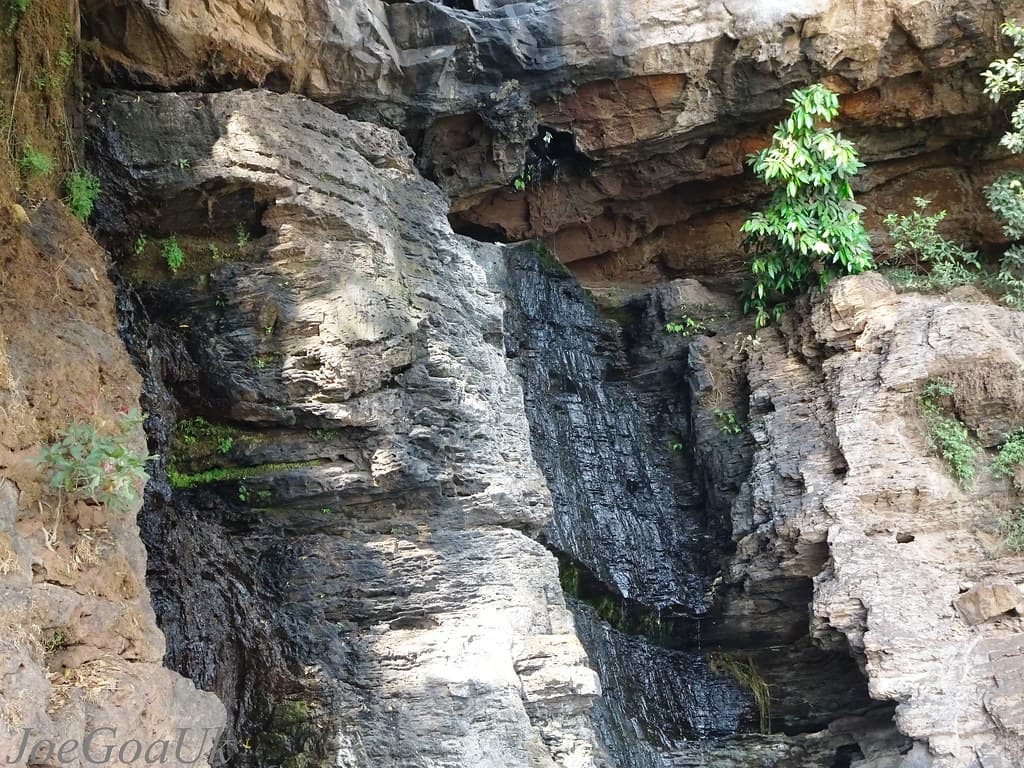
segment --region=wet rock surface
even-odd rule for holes
[[[238,765],[401,765],[590,766],[599,752],[585,713],[600,688],[574,632],[550,554],[528,536],[550,517],[550,497],[531,457],[519,383],[506,369],[498,282],[503,268],[499,251],[452,235],[440,192],[417,174],[405,143],[393,132],[349,120],[301,97],[248,91],[212,95],[105,93],[94,114],[93,151],[119,193],[101,217],[111,242],[175,235],[186,247],[185,263],[175,280],[160,269],[139,286],[151,324],[145,353],[174,397],[163,409],[168,419],[201,416],[233,435],[226,451],[210,449],[205,477],[174,455],[182,452],[180,424],[166,469],[181,488],[154,496],[146,512],[149,543],[156,554],[150,573],[175,666],[222,696],[232,715]],[[238,200],[260,201],[260,236],[215,262],[191,262],[205,241],[220,242]],[[159,253],[126,251],[125,270],[143,275]],[[202,194],[207,207],[186,205]]]

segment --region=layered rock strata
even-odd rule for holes
[[[146,588],[146,554],[134,519],[140,501],[119,512],[49,488],[40,450],[71,425],[87,425],[100,433],[119,435],[119,414],[138,406],[140,381],[116,332],[113,288],[107,277],[105,253],[60,204],[51,202],[30,210],[4,207],[0,253],[0,710],[0,757],[9,765],[127,765],[145,751],[174,765],[207,765],[224,725],[224,709],[213,695],[197,691],[191,682],[162,666],[165,647]],[[143,457],[147,452],[143,430],[137,426],[124,438],[130,450]]]
[[[717,275],[742,262],[737,226],[761,189],[743,170],[744,155],[763,144],[791,89],[820,79],[844,94],[842,125],[870,165],[859,186],[871,225],[918,194],[951,211],[951,224],[970,242],[999,240],[999,232],[980,198],[980,189],[1003,164],[991,141],[1003,130],[1000,113],[982,94],[979,73],[1002,47],[997,25],[1004,19],[1024,16],[1021,2],[908,0],[684,3],[668,0],[623,3],[519,2],[404,2],[314,0],[253,6],[130,0],[116,4],[86,0],[82,12],[98,78],[164,88],[252,84],[303,92],[346,113],[401,129],[417,150],[417,163],[453,197],[452,219],[461,231],[494,239],[545,238],[559,257],[590,277],[652,281],[680,273]]]
[[[752,516],[749,526],[738,525],[739,551],[732,570],[750,585],[786,574],[814,579],[812,632],[821,646],[851,648],[867,677],[873,698],[897,702],[896,725],[916,743],[901,765],[982,768],[1015,765],[1024,751],[1019,671],[1024,657],[1024,624],[1014,608],[982,616],[958,606],[984,585],[1022,582],[1023,562],[1004,542],[1006,520],[1013,520],[1021,500],[1010,481],[990,472],[993,448],[1024,421],[1021,317],[968,288],[950,298],[897,293],[877,274],[841,280],[826,296],[780,329],[760,332],[750,350],[750,428],[757,445],[750,482]],[[931,449],[921,403],[925,386],[936,380],[953,388],[949,412],[964,422],[983,447],[972,488],[960,487]]]
[[[177,491],[153,512],[166,518],[152,525],[160,567],[153,572],[163,621],[180,641],[176,663],[222,697],[234,717],[240,764],[298,765],[301,759],[344,765],[590,766],[600,756],[585,715],[599,687],[574,632],[551,556],[530,537],[550,516],[550,496],[530,453],[521,389],[506,367],[498,281],[503,269],[499,249],[453,235],[445,219],[446,201],[415,169],[408,146],[395,132],[348,119],[302,97],[251,91],[207,95],[104,92],[95,101],[92,149],[114,194],[100,221],[112,242],[176,237],[186,261],[172,280],[155,247],[125,259],[125,269],[139,281],[165,383],[180,401],[181,419],[200,415],[232,435],[229,447],[202,457],[202,466],[175,465]],[[196,547],[217,553],[214,571],[202,569]],[[236,242],[238,224],[254,232],[252,243]],[[251,601],[275,607],[270,613],[244,607]],[[159,583],[170,572],[177,593]],[[175,568],[184,556],[197,568]]]

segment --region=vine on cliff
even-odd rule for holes
[[[855,202],[850,181],[863,166],[852,143],[827,128],[815,127],[819,121],[830,122],[839,112],[838,95],[820,84],[796,90],[788,101],[792,106],[791,115],[777,126],[770,145],[747,158],[756,175],[775,191],[765,211],[752,213],[740,229],[745,234],[744,247],[752,255],[748,266],[753,280],[745,302],[745,312],[756,311],[756,323],[760,328],[784,311],[788,299],[812,284],[824,285],[834,276],[863,272],[874,267],[866,232],[860,218],[862,207]]]

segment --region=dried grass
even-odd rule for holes
[[[47,712],[52,714],[67,706],[72,700],[76,691],[83,691],[86,700],[95,703],[100,703],[104,694],[118,690],[118,683],[122,673],[117,665],[106,659],[96,659],[85,663],[74,669],[67,669],[62,672],[52,672],[47,676],[53,688],[47,708]]]

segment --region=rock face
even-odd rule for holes
[[[46,487],[38,461],[40,448],[72,423],[89,424],[101,433],[117,432],[117,413],[138,406],[139,380],[116,333],[113,288],[106,277],[105,255],[87,233],[58,203],[46,203],[18,222],[4,208],[0,256],[0,525],[0,756],[10,765],[130,764],[137,744],[154,756],[164,754],[159,742],[167,740],[166,763],[206,765],[224,723],[224,709],[213,695],[198,692],[192,683],[162,666],[165,640],[157,628],[145,583],[146,556],[134,518],[138,505],[123,513],[55,494]],[[140,427],[128,436],[131,450],[145,455],[146,447]]]
[[[87,121],[106,193],[96,221],[141,295],[128,337],[145,374],[152,433],[163,456],[143,516],[155,605],[170,642],[169,662],[226,703],[236,766],[697,766],[804,768],[997,768],[1018,763],[1022,744],[1020,560],[1004,550],[998,525],[1020,505],[1017,490],[979,469],[974,490],[957,488],[930,453],[919,397],[929,379],[944,378],[955,393],[942,406],[964,422],[988,452],[1024,420],[1020,322],[982,297],[899,296],[877,276],[845,280],[777,328],[753,334],[729,301],[688,280],[634,293],[635,284],[700,273],[719,281],[739,269],[738,224],[760,191],[743,172],[744,154],[762,145],[791,88],[820,79],[843,94],[843,127],[869,162],[858,189],[870,225],[920,193],[953,212],[949,222],[974,243],[999,239],[977,191],[1006,161],[991,145],[1002,119],[981,94],[978,74],[999,48],[998,22],[1024,13],[1021,2],[898,1],[523,3],[494,0],[229,3],[83,0],[83,27],[95,77],[125,89],[97,92]],[[626,616],[614,629],[577,604],[575,630],[550,556],[537,536]],[[756,735],[752,700],[715,668],[747,655],[775,692],[774,734]],[[523,247],[506,250],[455,236],[444,218],[481,240],[541,237],[601,294],[605,319],[572,278]],[[301,92],[158,93],[183,87],[222,91],[240,84]],[[163,672],[190,707],[210,705]],[[608,691],[601,700],[577,631]],[[698,321],[687,335],[663,332],[685,316]]]
[[[415,147],[419,166],[453,198],[452,219],[462,231],[504,240],[543,236],[560,258],[591,278],[653,280],[680,273],[718,275],[742,262],[737,228],[760,189],[743,171],[744,154],[763,144],[791,89],[821,79],[844,94],[842,125],[871,166],[859,183],[871,226],[919,193],[951,211],[950,225],[971,242],[1000,239],[978,193],[1000,164],[990,140],[1002,130],[997,112],[982,94],[978,75],[1000,48],[998,23],[1024,14],[1024,3],[909,0],[681,3],[676,0],[612,3],[469,1],[451,3],[309,0],[258,5],[132,0],[117,4],[85,0],[82,15],[99,77],[166,88],[243,82],[299,91],[358,117],[400,128]]]
[[[973,489],[960,489],[930,452],[919,399],[927,382],[940,378],[953,387],[952,412],[980,436],[1021,423],[1021,335],[1019,315],[968,292],[961,299],[897,294],[876,274],[841,280],[820,303],[781,331],[761,331],[750,357],[751,431],[758,445],[751,480],[754,524],[739,544],[741,569],[748,574],[800,574],[814,577],[813,631],[821,644],[848,643],[865,671],[873,698],[897,701],[896,723],[918,743],[902,765],[979,767],[1015,765],[1024,750],[1019,670],[1024,650],[1024,627],[1019,616],[989,610],[983,624],[968,610],[953,610],[985,589],[995,599],[993,584],[1021,582],[1022,563],[1003,545],[999,521],[1015,515],[1017,492],[982,468],[992,453],[981,456]]]
[[[149,262],[159,258],[155,247],[125,265],[137,277],[152,269],[141,290],[151,318],[150,354],[180,402],[181,417],[201,415],[233,435],[229,445],[189,468],[180,463],[177,483],[192,486],[153,503],[152,545],[160,553],[152,573],[163,624],[176,641],[175,665],[221,695],[234,719],[234,733],[252,754],[238,754],[237,764],[593,766],[598,750],[585,714],[600,687],[588,666],[557,581],[555,559],[525,534],[549,519],[551,498],[530,454],[521,390],[505,365],[498,249],[454,236],[445,221],[445,200],[414,168],[408,147],[395,132],[355,122],[301,97],[250,91],[205,95],[106,92],[97,97],[92,149],[116,194],[101,226],[115,242],[120,235],[173,233],[186,248],[185,264],[174,280]],[[238,210],[262,209],[261,237],[231,250]],[[183,470],[215,470],[181,481]],[[214,570],[199,566],[216,551]]]

